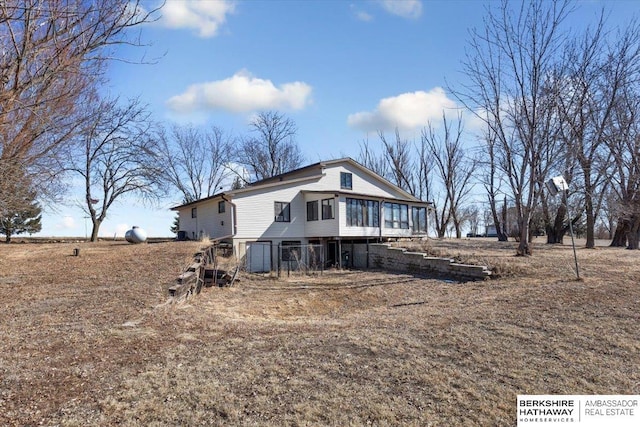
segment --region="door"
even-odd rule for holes
[[[328,241],[327,243],[326,260],[326,265],[328,266],[332,266],[337,265],[339,260],[338,255],[338,242],[336,241]]]
[[[248,272],[257,273],[269,272],[272,270],[271,261],[271,242],[246,242],[246,269]]]

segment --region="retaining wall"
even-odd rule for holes
[[[468,281],[485,280],[492,274],[485,266],[469,265],[456,263],[453,259],[445,258],[430,257],[423,253],[415,252],[410,252],[406,249],[393,247],[389,244],[369,244],[369,257],[370,267],[380,269],[426,275],[430,275],[463,281]]]

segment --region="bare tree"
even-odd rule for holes
[[[112,58],[109,48],[120,43],[139,44],[138,40],[128,37],[128,30],[150,19],[150,14],[141,12],[136,1],[122,0],[97,0],[88,2],[83,0],[6,0],[0,3],[0,106],[0,161],[21,165],[40,192],[55,178],[55,157],[63,146],[80,130],[84,110],[77,108],[78,99],[101,78],[104,70],[103,64]]]
[[[606,192],[603,196],[603,201],[601,209],[598,212],[599,217],[598,218],[600,234],[597,238],[604,239],[613,240],[616,227],[616,222],[620,215],[618,208],[619,206],[616,191],[613,189],[613,185],[609,185]]]
[[[131,100],[120,107],[118,99],[98,102],[78,139],[77,155],[71,157],[67,170],[83,178],[85,199],[81,206],[92,222],[91,242],[97,240],[99,229],[113,203],[128,195],[135,195],[143,199],[150,200],[158,198],[160,194],[160,169],[157,156],[158,148],[157,138],[153,134],[148,112],[139,104],[138,100]]]
[[[227,167],[231,157],[231,145],[220,128],[212,127],[206,130],[200,130],[190,126],[174,126],[169,133],[163,131],[160,136],[160,154],[163,164],[161,175],[162,179],[171,187],[179,191],[182,195],[184,204],[215,194],[231,173]]]
[[[580,172],[582,195],[586,217],[586,247],[595,248],[595,222],[609,182],[606,178],[610,171],[611,155],[605,144],[605,135],[610,124],[616,103],[624,86],[630,82],[629,74],[636,71],[640,58],[640,29],[636,23],[631,24],[620,34],[616,34],[615,42],[608,44],[604,28],[604,21],[602,17],[595,28],[586,31],[583,36],[569,45],[563,62],[561,74],[563,83],[557,95],[561,122],[562,138],[568,149],[568,155],[576,159]]]
[[[481,219],[481,215],[480,208],[475,204],[470,204],[461,209],[462,224],[468,223],[471,236],[475,237],[480,235],[479,228],[480,223]]]
[[[401,138],[397,127],[395,130],[395,139],[392,141],[387,140],[385,133],[382,131],[377,132],[382,143],[385,154],[384,158],[387,164],[391,182],[411,194],[416,195],[416,189],[415,176],[416,168],[413,160],[411,151],[412,147],[410,143],[406,140]]]
[[[462,145],[461,137],[463,133],[462,119],[460,114],[454,129],[443,112],[443,119],[442,136],[430,123],[422,133],[422,142],[432,157],[435,168],[435,174],[440,180],[445,194],[440,206],[436,206],[434,211],[436,231],[440,238],[444,237],[451,221],[453,225],[457,238],[461,238],[463,221],[462,207],[472,188],[471,181],[475,165],[475,160],[467,158]]]
[[[401,138],[399,130],[396,128],[393,140],[388,140],[384,131],[378,131],[378,135],[381,145],[381,152],[370,146],[368,140],[363,141],[360,145],[360,151],[357,160],[366,167],[406,191],[418,197],[422,196],[421,191],[424,187],[419,185],[419,171],[417,168],[417,162],[415,158],[414,146],[409,141]]]
[[[417,162],[416,181],[417,181],[414,195],[421,200],[434,202],[434,197],[433,182],[434,160],[433,155],[429,149],[423,138],[422,137],[420,143],[417,147],[417,151],[418,157]]]
[[[556,142],[550,112],[553,102],[548,91],[548,83],[564,37],[561,31],[561,24],[572,9],[568,1],[547,2],[540,0],[522,2],[519,8],[504,0],[497,11],[489,10],[483,31],[473,30],[469,43],[469,53],[465,62],[465,73],[470,81],[463,91],[454,92],[460,100],[486,122],[496,137],[498,164],[510,189],[514,199],[519,230],[519,246],[516,254],[529,256],[532,252],[529,242],[529,225],[533,210],[536,205],[549,166],[544,164],[547,144]]]
[[[359,145],[360,151],[357,160],[361,164],[381,176],[381,177],[388,178],[389,174],[388,163],[384,154],[379,154],[369,143],[368,139],[362,141]]]
[[[260,180],[272,177],[294,169],[300,166],[304,160],[302,153],[295,140],[297,128],[294,122],[279,112],[268,111],[258,113],[249,126],[254,136],[249,136],[241,139],[238,156],[238,162],[250,168],[255,180]]]
[[[635,75],[633,80],[626,83],[616,105],[612,125],[607,141],[614,160],[614,172],[611,176],[613,181],[612,190],[616,193],[618,218],[616,227],[611,246],[626,246],[630,249],[640,249],[640,91],[638,75]]]
[[[489,125],[484,135],[484,148],[486,148],[486,156],[477,162],[481,170],[476,176],[480,175],[480,181],[485,189],[487,195],[489,206],[489,212],[498,237],[498,241],[508,241],[508,233],[506,225],[507,206],[506,195],[501,193],[501,181],[498,175],[498,167],[496,153],[496,138]],[[505,199],[499,216],[498,205],[500,194]]]

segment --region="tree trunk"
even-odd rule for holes
[[[566,233],[566,227],[564,223],[566,216],[567,211],[566,206],[563,202],[559,207],[554,220],[553,224],[549,224],[546,228],[547,236],[547,244],[562,244],[564,236]]]
[[[559,230],[554,227],[549,226],[546,231],[547,233],[547,244],[563,244],[563,239],[565,234],[564,229]]]
[[[593,203],[592,196],[588,190],[585,194],[585,200],[586,222],[586,248],[595,248],[595,223]]]
[[[9,233],[10,234],[6,234],[5,241],[5,243],[10,243],[11,241],[11,234]]]
[[[639,240],[640,242],[640,236],[638,232],[632,233],[634,232],[630,232],[628,235],[628,244],[627,249],[636,250],[640,249]]]
[[[529,221],[525,219],[526,220],[520,220],[519,223],[520,231],[519,235],[520,239],[519,245],[516,254],[518,256],[528,256],[532,255],[532,251],[531,246],[528,239],[529,235]]]
[[[502,213],[503,221],[499,220],[497,212],[497,208],[492,204],[491,208],[495,226],[496,232],[498,236],[498,241],[503,242],[508,241],[508,234],[506,231],[506,196],[505,198]]]
[[[608,226],[609,224],[608,231],[608,238],[609,240],[613,240],[614,236],[614,218],[613,216],[609,214],[608,217]]]
[[[623,247],[627,246],[627,237],[629,230],[629,223],[623,218],[619,218],[617,224],[610,247]]]
[[[640,249],[640,215],[633,215],[631,221],[631,225],[627,234],[628,245],[626,249],[631,249],[635,250]]]
[[[93,221],[91,236],[90,241],[92,242],[96,242],[98,238],[98,234],[100,226],[102,221],[97,219]]]

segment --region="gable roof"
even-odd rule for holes
[[[321,172],[324,167],[331,166],[342,163],[347,163],[357,168],[366,174],[392,187],[404,195],[408,200],[415,201],[421,201],[419,199],[404,190],[376,173],[368,168],[349,157],[342,158],[324,161],[319,162],[309,165],[278,175],[251,183],[249,187],[259,186],[274,182],[282,182],[288,180],[291,176],[296,175],[309,170],[317,169]]]
[[[348,157],[318,162],[268,178],[250,183],[245,187],[240,189],[217,193],[211,196],[170,208],[176,210],[210,200],[217,198],[224,198],[225,195],[231,196],[241,193],[280,185],[285,183],[289,184],[302,181],[319,178],[323,176],[323,169],[328,166],[331,166],[342,163],[346,163],[356,168],[375,179],[393,188],[401,194],[406,201],[422,202],[422,201],[351,158]],[[318,174],[305,174],[305,172],[311,172],[317,168]]]

